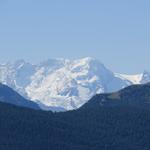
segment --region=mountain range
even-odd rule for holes
[[[99,61],[93,58],[86,57],[88,58],[77,59],[79,60],[57,59],[50,59],[43,62],[37,64],[33,64],[26,62],[23,60],[19,60],[13,63],[6,63],[0,65],[0,82],[12,88],[25,98],[30,100],[38,104],[40,108],[45,110],[49,110],[54,108],[61,111],[67,110],[71,110],[76,109],[82,106],[92,97],[97,94],[104,93],[113,92],[134,84],[142,84],[146,83],[150,81],[150,76],[149,72],[145,71],[143,73],[135,75],[128,75],[117,73],[115,73],[106,67]]]

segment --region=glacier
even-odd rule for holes
[[[99,60],[89,57],[74,60],[64,59],[49,59],[45,61],[35,64],[30,63],[23,60],[18,60],[12,63],[0,64],[0,82],[7,85],[15,90],[20,94],[25,97],[32,100],[34,102],[38,103],[41,108],[45,110],[49,110],[53,107],[60,108],[60,110],[71,110],[76,109],[80,107],[87,102],[90,98],[96,94],[112,92],[119,90],[133,84],[141,84],[146,83],[150,81],[150,73],[146,71],[140,74],[134,75],[130,75],[115,73],[106,67]]]

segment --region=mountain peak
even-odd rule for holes
[[[149,82],[150,82],[150,73],[149,72],[145,70],[142,75],[141,82],[143,84]]]
[[[91,57],[84,57],[80,59],[77,59],[77,61],[79,61],[87,63],[95,62],[101,64],[102,64],[98,59]]]
[[[95,58],[89,57],[84,57],[78,60],[82,61],[89,62],[97,60]]]

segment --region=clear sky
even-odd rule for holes
[[[97,58],[114,71],[128,73],[136,73],[145,70],[150,70],[150,0],[0,0],[0,62],[8,61],[12,61],[16,59],[24,59],[33,62],[37,62],[49,58],[61,57],[66,58],[79,58],[88,56]]]

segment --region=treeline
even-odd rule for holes
[[[106,107],[97,107],[94,109],[81,109],[77,111],[68,112],[64,113],[53,113],[49,112],[37,111],[29,109],[16,107],[11,105],[0,103],[0,150],[150,150],[150,110],[148,109],[130,106]]]

